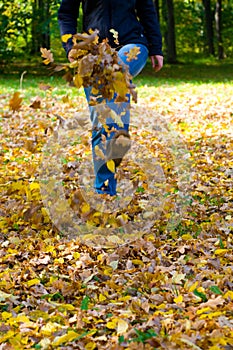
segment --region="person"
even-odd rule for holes
[[[145,66],[149,55],[153,71],[157,72],[163,67],[162,38],[156,11],[152,0],[62,0],[58,12],[58,20],[61,36],[68,34],[76,35],[80,9],[82,4],[83,15],[82,20],[83,32],[87,33],[91,30],[98,30],[99,42],[106,39],[111,47],[116,49],[118,53],[119,61],[128,66],[130,74],[133,78],[139,74]],[[108,160],[114,160],[116,168],[119,165],[123,157],[130,148],[129,123],[130,119],[129,110],[130,97],[128,95],[128,101],[119,105],[124,109],[123,126],[113,122],[111,118],[107,121],[109,126],[113,127],[114,132],[107,133],[104,127],[99,123],[96,111],[90,104],[91,96],[91,87],[84,88],[87,100],[89,104],[91,121],[93,126],[92,137],[92,148],[95,176],[95,183],[94,185],[96,193],[107,194],[114,197],[117,193],[117,180],[115,174],[115,170],[109,169]],[[71,63],[73,59],[71,54],[73,43],[71,38],[62,44]],[[127,60],[127,55],[134,47],[138,47],[138,53],[136,58],[130,61]],[[105,160],[97,158],[95,150],[98,148],[105,153]],[[114,100],[104,102],[117,111],[117,104]],[[117,32],[118,38],[117,44],[113,34]],[[107,142],[107,146],[103,147],[103,136]],[[122,115],[122,111],[118,111],[119,114]]]

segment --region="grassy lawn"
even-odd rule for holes
[[[159,72],[155,74],[151,69],[149,61],[148,64],[140,75],[134,79],[135,84],[138,86],[139,90],[144,86],[164,87],[169,86],[178,86],[184,84],[196,85],[198,87],[203,84],[213,84],[222,83],[231,84],[233,81],[233,63],[231,62],[223,63],[225,62],[190,64],[165,65],[163,69]],[[59,95],[67,93],[68,90],[72,97],[83,92],[70,88],[66,86],[66,82],[62,79],[62,75],[57,74],[51,75],[49,71],[43,65],[39,64],[36,66],[14,66],[3,69],[4,73],[0,74],[0,94],[11,92],[17,90],[21,87],[25,90],[29,90],[25,96],[38,93],[38,85],[41,83],[51,85],[54,89],[54,93]],[[21,78],[22,82],[20,83]]]

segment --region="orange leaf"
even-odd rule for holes
[[[19,110],[21,108],[22,98],[21,99],[20,94],[19,92],[15,92],[9,102],[9,106],[14,112]]]

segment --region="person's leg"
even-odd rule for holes
[[[139,44],[128,44],[124,46],[119,50],[118,55],[121,61],[129,67],[129,71],[132,77],[134,77],[138,75],[142,70],[146,64],[148,56],[148,50],[146,46]],[[140,51],[136,57],[136,59],[131,59],[133,60],[128,61],[128,55],[131,49],[132,49],[136,46],[140,49]]]
[[[95,177],[95,182],[94,186],[97,193],[106,193],[112,195],[116,195],[116,191],[117,181],[115,177],[115,173],[110,170],[107,166],[105,157],[102,156],[106,154],[106,147],[107,149],[107,158],[109,159],[111,153],[113,156],[112,160],[117,160],[115,165],[118,165],[119,161],[123,156],[123,148],[121,146],[119,151],[117,148],[117,138],[124,133],[128,133],[130,118],[130,96],[128,96],[128,101],[121,103],[115,103],[115,98],[110,101],[106,101],[106,107],[101,108],[102,105],[90,106],[90,116],[93,127],[92,138],[92,148]],[[118,54],[120,61],[127,65],[128,65],[130,74],[134,77],[139,74],[145,65],[148,57],[148,50],[144,45],[134,44],[129,44],[124,46],[119,50]],[[127,55],[135,46],[139,47],[140,51],[136,58],[129,61],[127,61]],[[91,87],[84,89],[88,103],[90,101],[91,91]],[[106,119],[105,128],[100,120],[104,114],[104,108],[109,116]],[[116,115],[116,121],[111,115]],[[125,149],[129,148],[126,143]],[[113,129],[115,131],[108,132]],[[117,150],[120,153],[117,155]],[[100,103],[104,101],[99,100]]]

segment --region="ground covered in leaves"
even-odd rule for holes
[[[122,186],[121,196],[128,198],[117,210],[102,213],[99,207],[93,208],[80,194],[80,175],[78,171],[83,162],[91,163],[90,130],[85,120],[86,106],[84,95],[80,94],[74,99],[67,94],[58,95],[52,93],[57,87],[41,85],[37,88],[43,90],[43,97],[33,96],[29,102],[23,89],[19,94],[1,93],[0,146],[0,310],[0,349],[8,350],[19,349],[116,349],[166,349],[229,350],[233,348],[233,277],[232,265],[233,201],[233,159],[232,108],[233,85],[229,83],[190,84],[181,82],[176,85],[147,86],[139,87],[139,103],[132,106],[132,136],[134,151],[119,170],[119,175],[128,180]],[[59,175],[65,195],[57,207],[55,215],[61,218],[56,223],[50,211],[53,191],[42,198],[41,164],[49,152],[45,145],[62,130],[71,137],[60,155]],[[70,227],[66,228],[67,207],[80,218],[80,230],[68,234]],[[155,195],[145,174],[149,163],[146,153],[155,166],[154,179],[161,185]],[[103,242],[99,241],[101,230],[105,233]],[[73,127],[74,113],[79,124]],[[158,206],[159,210],[152,209],[151,201]],[[94,245],[86,243],[97,236]],[[140,170],[135,166],[142,158]],[[132,190],[128,194],[127,187],[130,183]]]

